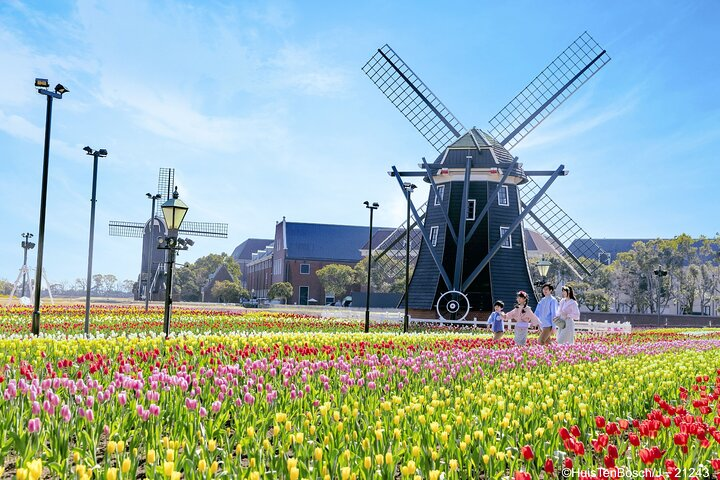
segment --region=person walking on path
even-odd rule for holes
[[[502,311],[504,307],[504,302],[497,300],[494,304],[494,311],[488,319],[488,325],[492,330],[494,334],[493,341],[499,341],[502,337],[504,333],[504,321],[506,314]]]
[[[517,304],[513,310],[506,314],[506,319],[515,320],[515,333],[514,338],[516,345],[523,346],[527,343],[528,329],[531,323],[535,324],[539,324],[539,318],[533,313],[531,308],[527,305],[528,297],[527,293],[523,291],[519,291],[517,294]]]
[[[557,299],[553,296],[554,290],[554,286],[549,283],[545,283],[542,288],[543,297],[538,304],[535,310],[535,314],[539,318],[541,331],[539,338],[538,343],[542,345],[546,345],[550,342],[554,326],[553,324],[553,320],[557,315],[559,304]]]
[[[558,327],[557,338],[558,344],[574,344],[575,328],[575,321],[578,321],[580,317],[579,307],[574,294],[573,288],[567,285],[562,287],[562,299],[559,304],[558,311],[558,315],[554,321]]]

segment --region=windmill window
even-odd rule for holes
[[[467,211],[467,215],[466,220],[471,221],[471,220],[475,220],[476,214],[476,200],[474,199],[470,199],[468,200]]]
[[[509,195],[508,186],[504,185],[503,185],[498,193],[498,205],[501,206],[509,206]]]
[[[512,248],[512,235],[508,235],[507,238],[503,242],[501,246],[503,248]],[[504,234],[509,231],[509,227],[500,227],[500,235],[501,239]]]
[[[300,267],[300,274],[309,274],[310,272],[310,265],[308,264],[301,264]]]
[[[445,185],[441,185],[437,187],[437,191],[434,203],[435,207],[441,205],[441,203],[444,197]]]
[[[438,237],[439,233],[439,227],[437,226],[432,226],[430,230],[430,242],[432,246],[436,246],[437,244]]]

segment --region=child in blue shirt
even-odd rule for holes
[[[497,300],[494,304],[494,312],[489,316],[488,321],[488,325],[492,330],[494,332],[493,341],[499,341],[502,337],[504,333],[504,324],[503,322],[506,314],[502,311],[504,307],[504,302]]]

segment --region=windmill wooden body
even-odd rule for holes
[[[588,239],[588,252],[602,250],[581,227],[547,196],[546,191],[557,178],[568,174],[563,165],[549,171],[528,171],[509,151],[565,100],[610,60],[606,52],[585,32],[579,37],[491,120],[488,131],[473,128],[468,131],[389,46],[384,45],[362,69],[379,88],[440,154],[433,163],[422,162],[420,171],[399,171],[394,165],[391,171],[405,195],[422,239],[408,293],[410,307],[419,310],[434,309],[442,320],[463,320],[471,310],[491,310],[493,301],[499,299],[512,306],[517,290],[533,291],[533,280],[528,264],[522,222],[547,235],[558,255],[580,276],[592,274],[594,264],[581,253],[577,255],[567,247],[577,238]],[[402,183],[409,177],[422,177],[431,187],[427,204],[416,209]],[[544,179],[541,186],[532,177]]]
[[[152,212],[152,218],[143,223],[139,222],[111,221],[109,225],[109,232],[111,236],[143,238],[141,261],[138,279],[138,287],[135,292],[135,300],[145,299],[148,294],[150,300],[162,300],[164,296],[166,255],[168,250],[158,249],[158,237],[167,235],[167,229],[161,208],[162,203],[171,198],[174,187],[174,168],[160,168],[158,180],[158,194],[159,198]],[[184,236],[196,236],[220,238],[227,238],[228,226],[224,223],[217,223],[184,221],[178,233]]]

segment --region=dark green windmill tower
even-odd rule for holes
[[[532,275],[528,265],[523,224],[545,234],[555,251],[580,277],[592,274],[594,263],[587,260],[602,249],[545,192],[557,178],[567,174],[563,164],[551,171],[529,171],[509,151],[611,59],[586,31],[580,36],[492,119],[487,132],[476,128],[466,130],[458,120],[388,45],[382,46],[362,69],[379,88],[440,154],[433,163],[422,162],[420,171],[400,171],[393,165],[391,174],[398,182],[413,214],[411,224],[399,227],[418,230],[422,238],[417,251],[415,266],[408,290],[409,307],[418,310],[435,310],[441,320],[463,320],[471,310],[491,310],[493,300],[500,299],[512,306],[517,290],[533,291]],[[421,177],[432,186],[427,203],[416,209],[405,183],[409,177]],[[570,251],[569,246],[575,239],[584,239],[591,255]],[[393,247],[392,243],[376,254],[377,258]]]

